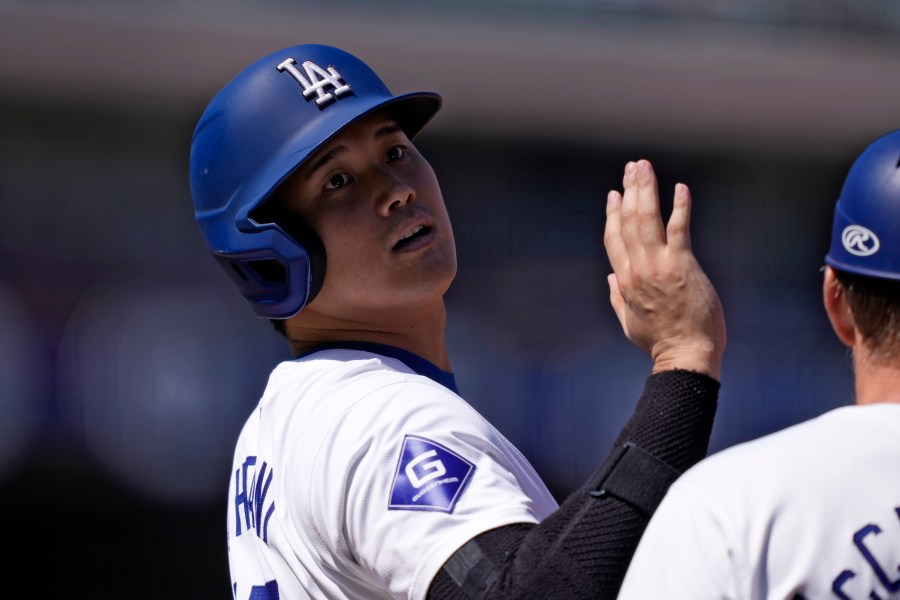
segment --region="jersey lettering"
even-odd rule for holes
[[[296,61],[292,58],[288,58],[276,67],[278,71],[290,74],[301,85],[303,97],[308,101],[315,95],[317,105],[320,109],[351,92],[351,88],[333,66],[323,69],[311,61],[306,61],[301,64],[306,76],[296,66]]]
[[[865,542],[866,537],[872,535],[878,535],[882,533],[881,529],[878,525],[872,524],[868,524],[857,532],[854,536],[854,543],[872,568],[879,580],[886,589],[892,593],[900,591],[900,578],[891,580]],[[899,565],[894,565],[893,572],[897,572]]]
[[[253,586],[248,600],[279,600],[280,597],[277,582],[273,580],[273,581],[266,582],[265,586]]]
[[[267,582],[262,586],[253,586],[247,599],[248,600],[280,600],[280,595],[277,581],[273,580]],[[237,600],[237,582],[232,583],[232,589],[233,597]]]
[[[272,469],[267,467],[267,463],[263,462],[260,468],[256,470],[257,456],[248,456],[235,474],[235,537],[242,535],[244,528],[248,531],[255,530],[257,536],[267,543],[268,523],[275,509],[274,500],[266,508],[266,499],[274,474]]]
[[[900,577],[893,579],[888,574],[900,572],[900,565],[884,566],[877,557],[876,542],[882,542],[880,548],[888,549],[894,547],[884,539],[876,537],[884,532],[878,524],[869,523],[855,532],[853,536],[853,543],[869,565],[884,588],[892,595],[900,591]],[[844,569],[833,581],[832,590],[835,595],[842,600],[853,600],[844,589],[846,584],[856,577],[856,573],[850,569]],[[868,596],[869,600],[881,600],[881,596],[874,590],[870,590]],[[900,519],[900,506],[894,509],[899,521]]]
[[[475,469],[475,465],[451,450],[435,442],[416,436],[408,435],[404,438],[390,495],[389,510],[430,510],[452,512],[467,483]]]
[[[855,573],[851,570],[848,569],[841,572],[835,580],[833,581],[832,588],[833,593],[841,600],[853,600],[844,593],[842,588],[846,582],[855,577]]]

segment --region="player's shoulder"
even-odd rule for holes
[[[305,414],[328,414],[335,418],[375,418],[382,414],[388,414],[398,418],[412,411],[428,411],[440,419],[455,414],[462,418],[475,411],[458,395],[452,374],[441,371],[429,363],[411,354],[391,348],[366,345],[362,348],[326,348],[279,364],[271,375],[266,390],[263,404]],[[470,418],[478,420],[479,416],[472,414]]]
[[[865,444],[883,428],[885,434],[895,435],[896,427],[900,426],[900,405],[890,408],[874,408],[851,405],[840,407],[759,437],[736,444],[713,453],[689,469],[681,478],[683,486],[695,484],[699,487],[713,487],[709,482],[740,482],[784,480],[789,481],[798,477],[809,477],[810,464],[826,464]],[[885,426],[886,419],[891,425]],[[722,489],[728,486],[717,486]]]

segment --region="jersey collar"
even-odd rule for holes
[[[455,380],[455,375],[451,372],[444,371],[429,361],[417,355],[403,349],[388,345],[370,342],[335,342],[317,346],[296,356],[296,358],[303,358],[321,350],[332,349],[343,349],[364,351],[389,357],[399,360],[419,375],[425,376],[459,395]]]

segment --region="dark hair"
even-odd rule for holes
[[[883,362],[893,361],[900,353],[900,281],[858,275],[842,271],[835,270],[838,281],[844,289],[848,304],[865,343],[872,352],[875,358]]]

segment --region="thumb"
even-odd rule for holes
[[[607,276],[607,280],[610,288],[610,303],[626,335],[628,334],[626,325],[625,310],[625,302],[620,292],[618,285],[617,277],[615,273],[612,273]]]

